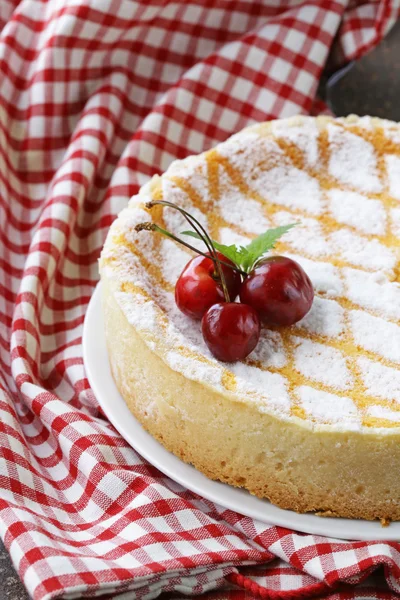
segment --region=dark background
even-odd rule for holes
[[[324,97],[332,111],[338,116],[343,116],[348,114],[369,115],[400,121],[400,22],[398,22],[389,35],[378,47],[360,61],[350,67],[346,73],[329,78],[324,76],[321,85],[320,94]],[[9,556],[0,540],[0,600],[27,600],[28,597],[12,565]]]

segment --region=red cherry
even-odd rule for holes
[[[310,279],[300,265],[289,258],[281,256],[272,256],[264,260],[251,272],[242,285],[240,292],[240,298],[242,302],[251,306],[257,311],[261,319],[268,324],[288,326],[293,324],[302,319],[311,308],[314,296],[314,291]]]
[[[202,322],[202,331],[205,342],[212,353],[218,360],[226,362],[232,362],[246,358],[256,346],[258,342],[260,334],[260,323],[259,318],[255,310],[251,307],[247,305],[238,303],[219,303],[210,307],[203,317]]]
[[[217,274],[218,272],[213,260],[210,258],[200,255],[193,258],[185,267],[177,281],[175,288],[175,300],[178,307],[183,313],[194,319],[201,319],[204,314],[211,305],[225,301],[223,290]],[[239,293],[241,282],[240,274],[235,270],[222,264],[222,269],[225,276],[226,283],[230,298],[233,301]],[[219,259],[233,265],[231,261],[218,252]]]

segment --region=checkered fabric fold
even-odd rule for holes
[[[333,66],[359,57],[380,41],[400,14],[400,0],[361,1],[335,0],[47,0],[0,0],[0,332],[0,530],[15,565],[30,594],[37,600],[91,596],[154,598],[161,593],[208,594],[210,598],[294,598],[329,595],[332,600],[343,598],[393,598],[400,590],[400,543],[352,543],[301,534],[257,522],[208,502],[165,477],[130,448],[105,419],[88,384],[82,360],[81,336],[86,307],[98,279],[97,259],[111,221],[149,176],[165,169],[172,160],[203,151],[252,122],[324,110],[315,93],[329,54]],[[370,588],[362,581],[380,566],[386,588]]]

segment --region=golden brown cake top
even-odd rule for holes
[[[173,369],[192,379],[228,395],[235,401],[256,403],[258,409],[285,419],[300,419],[306,426],[339,430],[391,431],[400,426],[400,304],[399,269],[400,223],[400,125],[368,117],[340,119],[296,117],[257,125],[244,130],[208,152],[173,163],[161,178],[156,177],[133,198],[111,227],[102,255],[101,271],[112,283],[115,296],[129,321],[153,350]],[[301,224],[289,232],[277,245],[275,253],[290,256],[301,264],[312,280],[316,294],[312,310],[303,320],[290,328],[274,329],[263,328],[259,345],[243,363],[223,364],[214,359],[203,341],[199,324],[179,312],[174,301],[174,284],[191,254],[174,242],[154,234],[136,233],[134,227],[138,222],[153,220],[177,234],[188,228],[181,215],[166,208],[147,210],[144,203],[154,198],[168,200],[190,210],[209,230],[213,238],[226,243],[245,242],[268,228],[297,221]]]

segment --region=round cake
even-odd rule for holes
[[[400,125],[374,118],[351,116],[343,119],[298,117],[255,125],[246,129],[206,153],[172,163],[164,175],[154,177],[130,202],[110,228],[100,261],[106,336],[113,377],[130,410],[145,428],[170,451],[211,478],[239,486],[286,509],[343,517],[389,520],[400,520],[400,289],[399,285],[400,207]],[[277,242],[274,253],[295,259],[309,275],[316,293],[311,310],[300,322],[285,328],[263,326],[258,347],[243,361],[223,364],[214,358],[203,341],[200,323],[180,313],[174,301],[174,286],[184,266],[193,255],[179,244],[158,234],[134,230],[138,223],[153,221],[179,236],[188,227],[180,213],[163,206],[145,208],[150,200],[166,200],[190,211],[208,230],[212,238],[224,244],[243,244],[270,228],[295,222],[299,223]],[[201,240],[191,242],[204,252]]]

